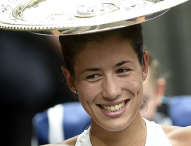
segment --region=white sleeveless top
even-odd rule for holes
[[[160,125],[155,123],[156,122],[151,122],[143,118],[145,120],[147,128],[147,135],[146,142],[145,146],[172,146],[163,130],[161,126]],[[79,135],[75,146],[92,146],[92,145],[90,141],[90,128],[92,127],[89,127],[89,128]]]

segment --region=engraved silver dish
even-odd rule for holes
[[[188,0],[0,0],[0,29],[4,29],[24,31],[32,31],[36,33],[51,35],[73,35],[86,33],[90,33],[100,31],[104,31],[110,29],[114,29],[144,22],[150,20],[159,16],[167,12],[170,8]]]

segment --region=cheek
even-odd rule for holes
[[[123,88],[127,89],[128,90],[131,92],[133,92],[131,93],[136,95],[139,94],[143,92],[143,86],[142,82],[141,77],[140,77],[135,74],[136,75],[133,75],[129,77],[124,81],[122,82],[124,83]]]
[[[139,109],[142,103],[143,99],[143,84],[141,78],[141,77],[135,75],[128,79],[128,81],[126,81],[123,87],[124,87],[126,91],[127,89],[129,93],[130,92],[131,99],[132,103],[131,101],[131,106],[135,109]]]
[[[94,84],[86,82],[81,81],[83,82],[79,82],[78,87],[77,85],[78,94],[80,101],[83,102],[85,101],[90,103],[94,101],[95,99],[95,98],[99,92],[98,93],[99,87],[100,86],[96,83],[92,83]]]

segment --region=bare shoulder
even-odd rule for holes
[[[59,146],[75,146],[78,136],[74,136],[76,137],[73,137],[62,142],[57,145]]]
[[[57,144],[53,144],[43,145],[44,146],[75,146],[78,136],[74,136],[76,137],[73,137],[64,141],[61,142]]]
[[[189,146],[191,142],[191,126],[186,127],[182,127],[172,126],[161,125],[161,126],[163,129],[165,133],[170,141],[172,145],[173,146]]]

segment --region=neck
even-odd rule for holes
[[[98,125],[92,119],[92,124],[90,138],[91,142],[93,146],[99,145],[100,146],[117,146],[115,145],[121,146],[125,146],[123,145],[130,146],[143,146],[145,145],[147,132],[145,121],[142,118],[139,112],[138,113],[134,119],[129,125],[128,127],[121,131],[108,131]]]

